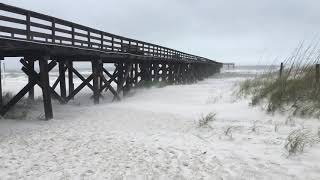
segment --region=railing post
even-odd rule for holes
[[[113,52],[114,50],[114,37],[112,37],[111,42],[112,48],[111,46]],[[122,45],[122,39],[121,41],[121,47]],[[122,52],[122,49],[121,50]]]
[[[281,78],[283,73],[283,69],[284,67],[283,62],[281,62],[280,69],[279,77]]]
[[[318,64],[316,64],[316,72],[315,77],[316,75],[315,79],[316,77],[316,83],[319,84],[320,72],[319,67],[320,65]]]
[[[91,47],[91,42],[90,35],[90,31],[88,29],[88,36],[87,34],[88,43],[88,47]]]
[[[100,44],[102,51],[103,49],[103,45],[104,45],[103,41],[104,37],[103,32],[101,32],[101,40]]]
[[[121,52],[123,52],[124,51],[123,46],[123,39],[119,40],[121,41]],[[112,44],[112,49],[114,47]]]
[[[29,11],[26,16],[26,26],[27,40],[31,40],[30,29],[31,31],[30,22],[31,20],[30,13]]]
[[[156,50],[157,48],[157,57],[159,57],[159,53],[160,55],[159,50],[159,46],[157,46]]]
[[[136,42],[136,53],[140,52],[139,51],[139,44],[140,43]]]
[[[131,52],[131,41],[129,39],[129,43],[128,50],[127,50],[130,54]]]
[[[55,18],[53,18],[52,21],[52,43],[55,43]]]
[[[142,55],[145,55],[145,45],[143,41],[142,46]]]
[[[73,24],[71,28],[72,34],[71,33],[72,37],[72,44],[74,47],[75,43],[75,32]]]

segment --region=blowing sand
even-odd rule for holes
[[[288,124],[286,114],[267,115],[260,107],[249,107],[249,99],[238,99],[232,94],[236,83],[248,76],[255,74],[257,70],[225,70],[220,74],[192,85],[178,85],[161,88],[141,89],[134,92],[121,102],[110,103],[110,98],[106,97],[100,105],[94,106],[90,97],[90,92],[86,91],[72,103],[68,105],[60,105],[54,102],[54,109],[55,119],[47,122],[36,119],[43,110],[35,110],[27,120],[12,120],[6,119],[0,120],[0,179],[211,179],[316,179],[320,179],[320,144],[306,148],[304,153],[289,157],[284,149],[284,144],[287,136],[292,130],[300,128],[308,128],[314,131],[320,126],[319,120],[311,119],[294,119],[292,123]],[[215,121],[209,123],[209,127],[199,128],[197,122],[200,117],[211,112],[216,113]],[[6,78],[6,91],[17,89],[24,78],[19,77]]]

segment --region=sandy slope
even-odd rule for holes
[[[226,72],[193,85],[169,86],[164,88],[139,90],[123,101],[118,103],[106,102],[94,107],[86,94],[79,98],[82,105],[55,105],[55,120],[47,122],[36,120],[19,121],[5,120],[0,120],[0,179],[320,179],[320,146],[316,145],[306,149],[306,153],[288,158],[283,148],[285,139],[290,131],[294,129],[304,127],[316,129],[320,126],[317,120],[297,120],[291,125],[285,125],[286,117],[281,115],[267,115],[259,108],[248,107],[248,100],[238,100],[231,95],[234,84],[244,77],[237,77],[241,71],[234,73]],[[217,115],[215,121],[210,124],[211,128],[197,128],[197,121],[201,115],[214,111]],[[232,137],[225,135],[225,130],[231,127]],[[279,124],[279,130],[275,133],[274,128],[275,124]],[[34,111],[35,117],[40,111]]]

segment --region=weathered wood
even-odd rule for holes
[[[84,81],[87,79],[83,77],[75,68],[71,67],[71,70],[78,78],[84,82]],[[94,89],[92,85],[88,82],[87,81],[86,86],[88,86],[93,92],[94,90]]]
[[[139,72],[139,64],[137,63],[133,64],[135,65],[134,72],[133,82],[136,87],[138,83],[138,79],[139,75],[138,76]]]
[[[32,70],[25,68],[27,67],[22,67],[22,71],[33,79],[36,79],[36,84],[41,88],[43,88],[43,83],[41,82],[40,75],[34,71],[30,71]],[[53,88],[49,86],[49,89],[51,94],[54,99],[58,100],[61,104],[65,104],[66,103],[65,99],[62,98]]]
[[[76,89],[71,92],[67,98],[66,97],[67,102],[74,98],[74,96],[80,92],[87,84],[88,83],[93,79],[93,75],[91,74],[88,78],[79,85]]]
[[[3,104],[3,99],[2,84],[2,60],[4,59],[0,58],[0,110],[2,108]]]
[[[103,63],[101,60],[99,63],[99,93],[101,88],[102,87],[104,82],[101,77],[102,75],[103,77],[103,70],[104,68]]]
[[[29,69],[30,67],[33,71],[34,69],[34,60],[32,60],[29,56],[28,58],[24,58],[29,60],[26,61],[28,61]],[[28,95],[29,100],[34,101],[34,87],[32,87],[29,92],[29,97]],[[32,81],[31,80],[30,78],[32,77],[28,76],[28,82]]]
[[[66,99],[66,88],[65,73],[65,62],[63,61],[59,61],[59,70],[60,86],[60,94],[63,99]]]
[[[95,104],[99,104],[100,94],[100,77],[101,67],[100,64],[102,63],[97,60],[93,60],[91,61],[92,65],[93,82],[93,96],[94,102]]]
[[[153,78],[154,76],[153,81],[155,82],[159,82],[159,75],[160,77],[159,71],[160,71],[159,67],[159,63],[155,62],[157,63],[153,63],[152,67],[153,65]]]
[[[101,78],[104,82],[104,86],[107,86],[105,88],[109,89],[113,94],[115,98],[115,99],[120,100],[121,100],[121,99],[118,93],[111,85],[111,82],[113,82],[109,80],[108,82],[104,76],[101,76]],[[102,86],[102,91],[104,89]],[[100,91],[101,93],[101,90]]]
[[[61,76],[59,75],[58,77],[52,86],[53,89],[55,89],[60,82]],[[64,74],[66,72],[67,69],[67,67],[64,68]],[[60,74],[60,73],[59,73]]]
[[[173,68],[174,68],[173,64],[169,64],[168,71],[168,82],[169,84],[173,84],[174,83],[174,79]]]
[[[105,84],[101,87],[100,88],[100,92],[102,92],[105,88],[105,92],[106,91],[110,89],[107,87],[112,87],[111,84],[113,82],[115,82],[117,85],[118,81],[116,80],[117,76],[117,71],[119,70],[115,69],[112,75],[104,68],[103,67],[103,72],[104,72],[108,75],[110,79],[107,82],[106,79],[103,75],[103,74],[100,76],[104,78],[101,80],[103,80]]]
[[[73,64],[72,60],[68,60],[70,61],[67,61],[68,71],[68,80],[69,92],[69,96],[71,95],[74,90],[73,75]]]
[[[167,82],[168,76],[167,78],[168,75],[167,70],[168,72],[167,65],[166,63],[162,63],[162,68],[161,66],[162,71],[161,75],[162,79],[162,82],[168,83]]]
[[[284,66],[283,62],[281,62],[279,74],[280,79],[281,78],[283,73]]]
[[[118,63],[117,66],[118,71],[117,76],[117,83],[118,81],[117,86],[117,91],[118,93],[122,91],[123,87],[124,77],[124,68],[123,63]]]
[[[125,66],[125,71],[124,78],[122,86],[124,87],[123,90],[123,95],[126,96],[130,89],[130,81],[131,83],[130,74],[132,67],[132,63],[126,63]],[[124,84],[125,82],[125,86]]]
[[[49,120],[53,118],[53,113],[51,100],[51,96],[49,82],[49,72],[48,63],[49,57],[47,56],[45,56],[39,59],[40,76],[40,80],[42,83],[42,88],[43,100],[45,115],[46,120]]]
[[[28,75],[29,82],[15,97],[6,107],[13,105],[24,96],[24,94],[29,92],[29,96],[32,100],[34,96],[33,86],[37,84],[42,88],[44,99],[44,104],[46,111],[46,117],[50,117],[50,108],[52,113],[52,107],[48,104],[50,97],[55,98],[62,102],[69,101],[86,86],[93,90],[95,103],[99,102],[99,97],[104,89],[109,90],[113,93],[115,99],[120,99],[120,93],[126,94],[133,87],[145,84],[152,81],[159,81],[160,78],[171,83],[190,83],[208,76],[216,72],[222,64],[208,59],[181,52],[165,47],[112,34],[50,16],[7,5],[0,3],[0,10],[7,12],[0,16],[1,21],[12,23],[13,26],[7,27],[4,24],[0,25],[0,31],[1,35],[0,40],[0,52],[1,56],[24,57],[26,58],[20,62],[25,66],[21,69]],[[85,79],[73,66],[73,62],[78,61],[84,61],[91,62],[91,59],[99,59],[105,63],[113,63],[117,64],[116,70],[111,74],[104,68],[102,63],[97,66],[93,65],[93,74]],[[59,76],[51,88],[49,82],[49,72],[55,65],[53,60],[48,65],[48,58],[43,58],[45,54],[50,54],[51,59],[59,59]],[[40,74],[35,71],[33,61],[40,58],[39,64],[42,64]],[[74,90],[73,74],[79,77],[83,82]],[[68,82],[69,92],[67,97],[65,77],[66,70],[68,70]],[[10,14],[18,14],[24,18],[12,18]],[[60,82],[60,95],[54,90]],[[114,82],[117,84],[117,90],[110,85]],[[25,28],[14,28],[14,25],[25,26]],[[104,78],[105,73],[111,79]],[[36,23],[32,19],[39,19]],[[44,32],[38,29],[46,30],[48,32]],[[93,80],[93,86],[89,83]]]
[[[108,84],[112,84],[110,83],[115,82],[117,84],[118,84],[117,77],[118,77],[117,75],[117,71],[119,70],[115,69],[113,73],[114,74],[110,74],[103,66],[102,68],[102,72],[106,73],[105,74],[111,79],[108,80]],[[100,92],[102,92],[105,88],[105,91],[108,91],[108,85],[104,84],[104,85],[100,87]],[[104,74],[102,73],[101,75],[101,77],[104,77],[105,80],[106,78],[102,75]],[[105,83],[106,83],[104,80],[102,81]]]
[[[184,61],[183,60],[204,62],[209,63],[209,59],[204,58],[185,53],[179,51],[149,43],[128,38],[105,32],[68,21],[54,17],[30,11],[16,7],[4,4],[0,4],[0,10],[2,10],[13,14],[17,13],[25,16],[25,20],[15,18],[5,14],[0,16],[1,21],[9,22],[17,25],[26,24],[26,30],[22,29],[0,26],[0,31],[9,33],[15,38],[19,38],[14,35],[25,35],[27,40],[38,41],[44,41],[52,44],[70,44],[73,46],[80,46],[84,48],[86,47],[90,49],[97,49],[100,51],[127,52],[131,54],[144,55],[152,56],[166,60]],[[36,27],[41,29],[50,30],[50,34],[45,33],[37,29],[31,29],[31,27]],[[31,18],[36,18],[44,22],[31,22]],[[38,40],[34,37],[44,38],[44,40]],[[84,32],[76,32],[75,29],[81,30]],[[62,25],[62,27],[57,27],[56,24]],[[50,42],[47,40],[49,39],[53,40]],[[45,22],[49,22],[51,25]],[[62,33],[65,35],[60,35]]]
[[[40,77],[40,74],[34,71],[34,69],[30,68],[29,64],[23,59],[21,59],[20,62],[24,65],[21,69],[26,75],[32,79],[34,79],[36,80],[36,84],[38,84],[40,88],[43,88],[43,84]],[[65,102],[65,100],[59,96],[60,95],[56,92],[55,92],[54,88],[50,87],[50,85],[49,84],[49,89],[53,98],[57,99],[61,104],[64,104]],[[48,72],[49,72],[55,67],[56,63],[55,61],[51,61],[48,66]]]
[[[315,75],[316,83],[319,84],[320,78],[320,64],[316,64],[316,69],[315,73],[316,71]]]

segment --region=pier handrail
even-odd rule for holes
[[[2,11],[10,14],[8,15],[1,15],[6,13],[0,13],[0,18],[0,22],[5,22],[9,25],[0,24],[0,37],[9,37],[15,39],[19,39],[37,42],[43,42],[53,45],[57,44],[75,47],[80,47],[90,49],[98,49],[107,52],[114,52],[129,53],[148,56],[158,57],[170,60],[171,59],[195,62],[218,63],[218,62],[202,57],[186,53],[176,50],[158,45],[120,36],[85,26],[58,18],[31,11],[1,3],[0,4],[0,12]]]

